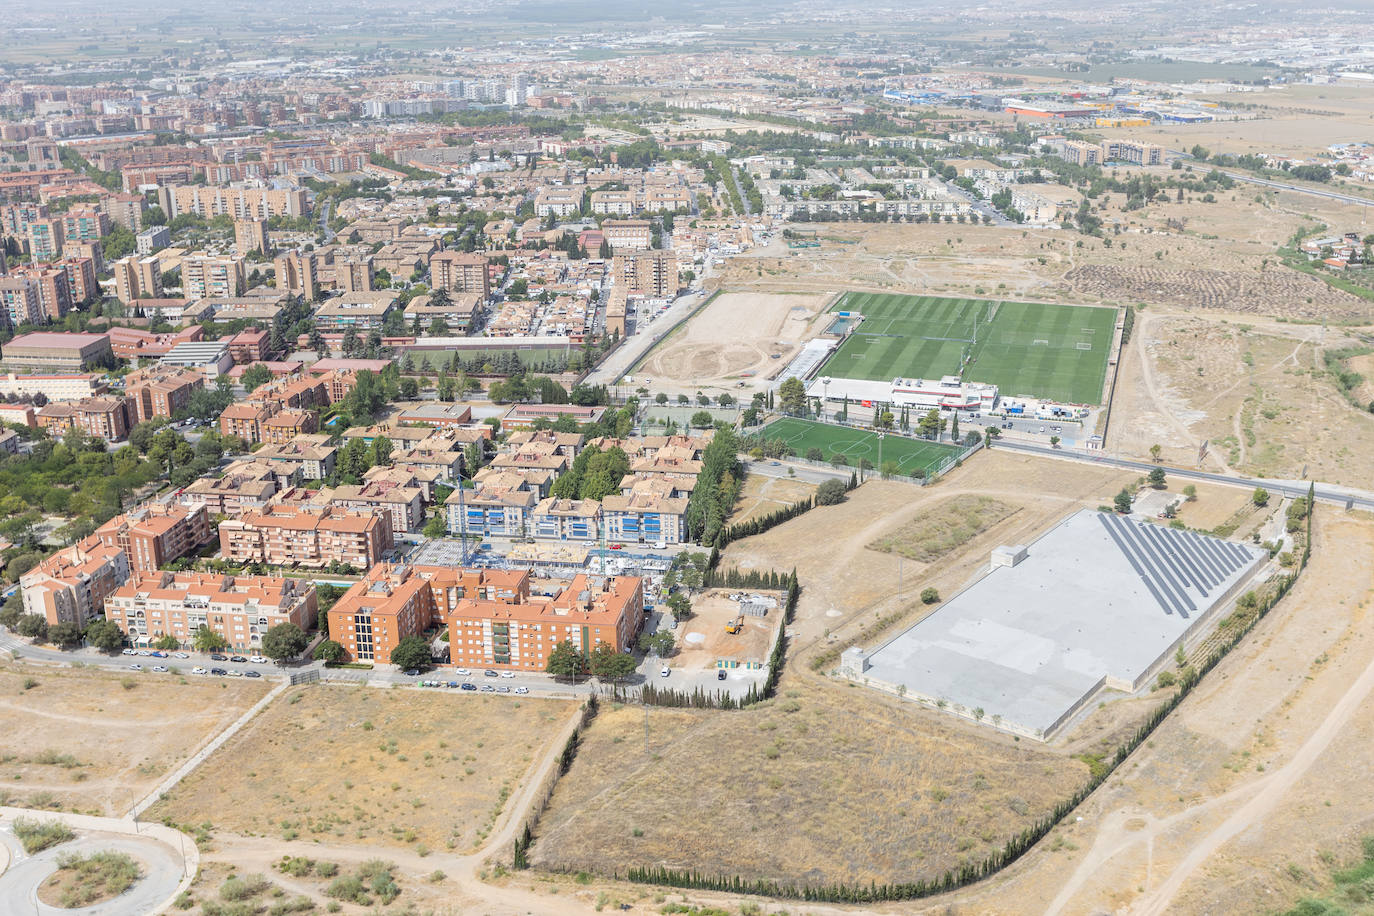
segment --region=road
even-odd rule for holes
[[[1007,440],[995,440],[995,448],[1025,452],[1053,458],[1091,463],[1147,472],[1157,467],[1163,467],[1168,476],[1248,488],[1261,487],[1271,492],[1288,497],[1307,496],[1309,486],[1307,481],[1287,481],[1226,475],[1198,470],[1156,465],[1151,463],[1113,457],[1099,452],[1043,446]],[[1317,500],[1367,510],[1374,510],[1374,493],[1317,483],[1315,493]]]
[[[703,289],[683,295],[646,329],[646,333],[632,335],[618,348],[602,361],[583,381],[588,385],[613,385],[662,337],[704,303],[709,294]]]
[[[1339,202],[1367,206],[1374,203],[1374,199],[1346,194],[1339,192],[1293,184],[1261,178],[1241,172],[1228,171],[1223,169],[1221,173],[1238,181],[1267,187],[1278,190],[1290,191],[1317,197],[1335,200]]]
[[[743,463],[747,473],[778,478],[791,478],[805,482],[818,484],[831,479],[840,479],[847,483],[855,469],[848,467],[834,469],[805,464],[783,461],[755,460],[744,459]]]
[[[320,211],[319,222],[320,227],[325,237],[325,244],[331,243],[337,234],[329,227],[329,219],[332,207],[332,199],[325,201]]]
[[[0,843],[9,855],[10,863],[0,878],[0,912],[17,915],[54,916],[75,911],[45,905],[37,901],[37,888],[56,870],[58,857],[67,853],[88,854],[100,851],[123,852],[139,861],[143,876],[132,888],[116,899],[77,911],[88,916],[137,916],[158,911],[187,885],[199,864],[199,855],[190,839],[162,825],[137,825],[131,821],[5,808],[6,826],[0,832]],[[26,854],[12,829],[13,819],[19,815],[43,820],[61,820],[79,832],[76,839],[32,855]]]

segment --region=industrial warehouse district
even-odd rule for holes
[[[386,0],[292,9],[188,0],[117,7],[69,0],[10,4],[0,32],[0,914],[513,916],[615,912],[709,916],[884,914],[1374,914],[1374,225],[1374,24],[1353,0],[1322,8],[1129,0],[1092,4],[807,3],[549,4],[517,0],[423,10]]]

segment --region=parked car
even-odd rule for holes
[[[144,667],[140,664],[135,663],[127,666],[131,670],[142,671]]]
[[[514,678],[514,672],[510,671],[503,671],[499,674],[501,678],[508,678],[506,679]]]
[[[248,658],[240,655],[231,656],[229,660],[236,663],[245,663],[249,661]]]
[[[244,676],[250,678],[259,678],[263,676],[259,672],[252,670],[248,671],[244,672]]]
[[[190,657],[188,653],[182,652],[173,652],[173,657],[180,659],[187,659]]]
[[[483,672],[485,677],[493,678],[498,677],[498,673],[494,670],[488,669]]]
[[[496,688],[492,685],[488,684],[483,684],[480,689],[483,692],[495,692]]]
[[[456,668],[454,671],[455,674],[462,676],[470,676],[471,672],[465,668]]]
[[[521,695],[529,694],[530,690],[526,687],[520,686],[515,688],[514,693]]]
[[[169,669],[165,666],[160,665],[152,667],[153,672],[161,672],[165,673]]]
[[[153,657],[160,658],[164,658],[168,657],[167,653],[160,651],[153,651],[149,654]]]
[[[145,650],[138,650],[137,655],[144,657],[148,657],[152,654],[150,650],[143,649]]]
[[[259,655],[254,655],[249,657],[249,662],[255,664],[267,664],[270,660],[266,657]]]
[[[476,685],[469,682],[465,682],[461,684],[461,690],[471,691],[475,691],[478,689]]]
[[[210,669],[210,674],[216,676],[224,676],[228,673],[226,669],[216,667]]]
[[[669,667],[666,665],[662,667],[660,674],[661,677],[665,678],[669,677],[671,672]]]
[[[222,654],[216,653],[212,653],[209,658],[213,661],[227,661],[230,659],[228,657]]]
[[[131,648],[127,648],[122,651],[122,655],[129,656],[137,656],[137,651]]]
[[[727,679],[727,675],[726,670],[722,668],[723,669],[718,669],[717,679],[722,681]]]
[[[227,671],[227,676],[232,677],[244,677],[244,672],[234,669]]]
[[[412,669],[405,670],[404,675],[412,677],[420,675],[419,669]]]

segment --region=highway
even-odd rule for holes
[[[1222,173],[1235,180],[1279,190],[1290,191],[1333,200],[1340,202],[1367,206],[1374,203],[1374,199],[1345,194],[1340,192],[1298,185],[1261,178],[1241,172],[1237,172],[1221,169]]]
[[[1059,448],[998,439],[994,441],[994,449],[1024,452],[1054,458],[1117,467],[1146,473],[1156,467],[1163,467],[1168,476],[1247,488],[1261,487],[1272,493],[1290,497],[1307,496],[1309,485],[1305,482],[1233,476],[1198,470],[1173,467],[1114,457],[1095,451]],[[1367,510],[1374,510],[1374,493],[1316,483],[1315,496],[1320,501]]]

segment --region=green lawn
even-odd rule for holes
[[[762,433],[765,440],[782,439],[802,458],[810,448],[819,448],[827,461],[836,453],[843,454],[851,467],[857,467],[861,459],[866,458],[880,470],[879,443],[875,432],[792,418],[781,418],[767,425]],[[881,462],[895,461],[900,474],[912,476],[917,469],[930,472],[962,453],[962,449],[950,445],[908,438],[892,432],[884,436],[881,446]]]
[[[1031,396],[1075,403],[1100,404],[1117,312],[1110,308],[873,293],[847,293],[831,311],[857,311],[865,320],[841,345],[821,369],[824,375],[885,381],[898,377],[934,378],[958,373],[963,363],[965,380],[997,384],[1004,396]]]

